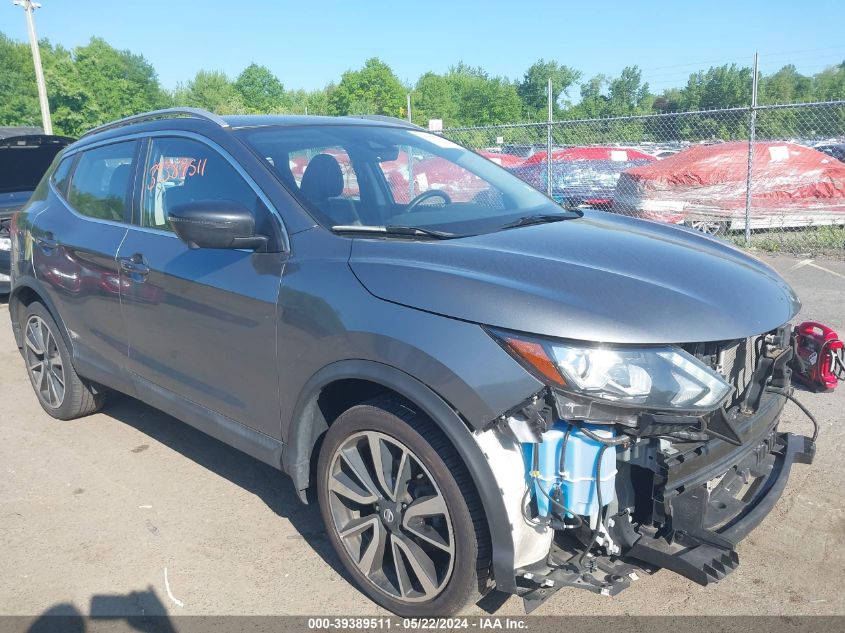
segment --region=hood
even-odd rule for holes
[[[376,297],[421,310],[481,324],[540,335],[586,341],[639,344],[704,342],[744,338],[771,330],[790,320],[801,307],[794,290],[769,266],[721,241],[687,229],[589,210],[582,219],[524,227],[455,240],[422,241],[355,239],[349,264],[360,281]]]

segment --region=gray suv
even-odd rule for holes
[[[563,586],[612,595],[628,586],[638,569],[668,568],[704,585],[719,580],[737,566],[736,544],[766,516],[784,488],[792,463],[811,461],[816,440],[777,430],[790,387],[791,330],[800,302],[791,288],[768,266],[723,242],[685,229],[593,211],[566,211],[497,165],[442,137],[384,117],[217,116],[199,110],[175,109],[137,116],[95,129],[60,154],[12,225],[10,315],[37,399],[50,415],[64,421],[98,411],[112,390],[129,394],[289,474],[303,501],[316,500],[336,554],[363,592],[391,612],[409,616],[455,613],[492,589],[519,594],[530,611]]]

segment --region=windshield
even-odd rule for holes
[[[267,127],[242,130],[242,138],[272,165],[277,176],[323,226],[328,227],[410,227],[460,236],[495,231],[521,217],[539,214],[560,214],[565,212],[541,193],[490,161],[442,137],[419,130],[372,125],[317,125],[304,127]]]

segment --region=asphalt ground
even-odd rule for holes
[[[4,315],[0,319],[0,438],[0,615],[66,613],[114,617],[138,615],[384,614],[348,581],[325,536],[317,508],[300,504],[286,476],[129,397],[114,397],[101,413],[74,422],[57,422],[45,414],[36,401]],[[614,599],[567,588],[558,592],[535,614],[736,615],[845,614],[845,509],[845,466],[840,449],[845,438],[845,384],[832,394],[798,393],[801,400],[816,414],[822,428],[815,464],[795,466],[786,491],[770,515],[738,548],[741,565],[721,583],[704,588],[665,570],[643,577]],[[804,305],[800,318],[824,321],[845,334],[845,262],[766,257],[797,289]],[[496,594],[467,613],[523,614],[521,600]],[[811,427],[794,405],[788,404],[781,428],[808,433]]]

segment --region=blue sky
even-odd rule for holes
[[[496,75],[518,78],[538,58],[555,59],[584,71],[585,78],[600,73],[615,75],[628,64],[639,64],[653,91],[685,83],[689,72],[718,64],[734,62],[750,65],[755,49],[761,52],[761,70],[768,73],[791,61],[807,74],[845,60],[845,38],[841,35],[845,8],[843,0],[693,1],[606,0],[600,3],[541,0],[526,2],[491,0],[470,2],[434,0],[411,2],[375,0],[344,1],[326,0],[206,0],[41,0],[43,8],[35,13],[38,35],[70,48],[85,43],[96,34],[115,46],[143,54],[155,67],[164,86],[171,89],[201,69],[219,69],[234,77],[252,60],[270,67],[288,88],[319,88],[374,55],[390,64],[401,80],[413,82],[426,70],[441,72],[460,60]],[[23,11],[8,0],[0,0],[0,30],[21,41],[27,37]]]

